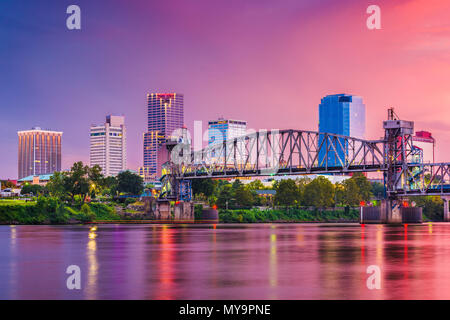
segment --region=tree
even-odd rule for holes
[[[123,171],[118,174],[117,179],[118,183],[117,186],[117,190],[120,194],[121,193],[136,195],[140,195],[144,189],[144,182],[141,176],[138,175],[131,172],[132,171],[126,170],[128,171]]]
[[[58,172],[54,172],[46,186],[51,196],[55,197],[61,200],[66,200],[67,195],[66,184],[66,173]]]
[[[379,199],[383,197],[384,193],[385,193],[384,186],[383,184],[377,182],[373,182],[371,185],[371,192],[375,197]]]
[[[208,198],[209,197],[213,195],[214,191],[215,188],[217,184],[215,180],[209,179],[193,179],[192,184],[192,190],[194,195],[202,194]]]
[[[238,188],[242,186],[243,184],[239,179],[235,179],[235,180],[232,184],[232,189],[234,193]]]
[[[87,169],[87,173],[90,184],[89,188],[89,192],[92,198],[95,198],[95,195],[101,193],[104,187],[104,176],[103,176],[101,167],[99,165],[95,165],[92,167]]]
[[[342,182],[342,184],[344,189],[342,204],[349,206],[356,206],[360,204],[360,203],[363,199],[358,185],[355,180],[356,179],[348,179]]]
[[[217,202],[218,207],[223,209],[230,205],[233,205],[232,200],[233,196],[233,192],[231,184],[226,184],[228,185],[224,185],[220,192],[218,197]]]
[[[39,185],[27,184],[23,186],[21,190],[21,195],[31,194],[35,196],[37,196],[40,194],[44,193],[45,189],[45,188]]]
[[[69,172],[55,172],[52,176],[47,186],[51,196],[59,198],[61,200],[69,200],[73,203],[78,196],[83,203],[84,203],[88,194],[95,197],[95,194],[100,192],[105,185],[105,180],[101,172],[101,168],[97,166],[90,168],[81,162],[74,163]]]
[[[112,176],[108,176],[103,179],[103,187],[102,194],[105,195],[116,195],[117,193],[118,182],[117,178]]]
[[[65,176],[64,181],[65,188],[67,192],[70,196],[73,203],[76,196],[80,196],[83,203],[84,203],[87,196],[90,190],[90,183],[88,175],[89,171],[89,167],[82,164],[84,163],[80,161],[75,163],[74,163],[68,175]]]
[[[248,184],[247,183],[247,188],[252,191],[257,190],[262,190],[266,188],[264,187],[263,183],[259,180],[258,179],[253,181]]]
[[[301,195],[300,190],[298,186],[294,180],[290,179],[285,179],[278,182],[274,184],[276,192],[275,198],[274,200],[276,204],[281,205],[287,206],[296,205],[300,204]]]
[[[320,176],[315,179],[305,186],[304,195],[304,200],[305,204],[309,206],[320,207],[331,207],[334,203],[334,186],[329,180],[322,176]]]
[[[358,186],[360,199],[367,202],[370,201],[371,196],[372,186],[368,179],[362,173],[356,172],[358,173],[354,173],[351,179],[355,181],[356,185]]]
[[[443,219],[444,204],[442,199],[438,196],[421,196],[413,198],[415,203],[417,207],[423,207],[423,215],[426,220],[437,221],[442,221]]]
[[[244,185],[240,185],[235,191],[234,193],[234,197],[237,205],[247,207],[249,207],[253,205],[254,199],[252,192],[245,186]]]

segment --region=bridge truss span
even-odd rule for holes
[[[201,150],[192,152],[184,152],[185,156],[175,157],[178,161],[178,178],[185,179],[216,177],[233,177],[304,174],[363,172],[385,170],[384,151],[384,140],[372,141],[334,134],[299,130],[271,130],[269,131],[260,131],[211,145]],[[189,150],[187,145],[184,150]]]
[[[409,196],[432,195],[450,195],[450,163],[423,163],[419,164],[411,163],[407,163],[407,170],[405,173],[407,183],[403,185],[405,187],[395,191],[396,196]]]

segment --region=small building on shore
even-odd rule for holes
[[[21,185],[28,183],[29,184],[44,186],[48,183],[53,174],[45,174],[43,175],[31,175],[24,178],[18,180],[18,183]]]

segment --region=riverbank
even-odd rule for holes
[[[76,205],[63,204],[54,199],[41,197],[36,201],[0,201],[0,224],[27,225],[69,224],[92,223],[173,223],[173,221],[152,221],[148,215],[137,204],[123,205],[115,203],[88,203]],[[358,222],[359,210],[348,208],[319,210],[315,209],[288,208],[282,209],[271,209],[261,210],[257,208],[251,209],[219,210],[219,223],[247,223],[290,222]],[[205,223],[201,216],[202,206],[196,206],[195,214],[196,220],[189,222]],[[187,223],[190,221],[180,221],[177,223]]]
[[[41,197],[36,201],[23,201],[19,200],[7,201],[0,201],[0,225],[35,225],[80,224],[93,223],[108,224],[112,223],[127,224],[160,223],[237,223],[355,223],[359,222],[359,208],[344,208],[340,207],[323,209],[307,208],[297,208],[293,207],[261,209],[257,208],[247,209],[219,210],[219,221],[205,221],[202,217],[202,205],[195,205],[195,221],[156,221],[143,211],[143,207],[137,203],[132,204],[104,203],[88,203],[76,205],[63,204],[54,199]],[[441,221],[427,216],[424,209],[423,221]]]
[[[220,222],[229,223],[256,223],[260,222],[264,223],[271,222],[359,222],[359,210],[354,208],[319,209],[311,208],[294,208],[272,209],[262,210],[255,208],[251,209],[221,210],[219,212],[219,218]]]

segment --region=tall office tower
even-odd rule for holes
[[[34,127],[32,130],[20,131],[18,133],[19,142],[18,147],[18,178],[20,179],[32,175],[38,175],[49,174],[57,171],[61,171],[61,145],[63,132],[44,130],[38,127]]]
[[[158,159],[158,153],[161,143],[168,139],[180,129],[183,127],[184,119],[184,98],[182,94],[172,93],[152,93],[147,95],[148,118],[147,119],[147,130],[143,138],[144,152],[143,167],[139,169],[144,175],[144,181],[148,182],[153,180],[160,176],[162,163]]]
[[[364,105],[361,97],[345,94],[336,94],[334,95],[328,95],[321,99],[321,102],[319,106],[319,132],[330,133],[359,138],[365,138],[365,105]],[[340,166],[339,160],[329,153],[327,161],[328,166]],[[319,153],[319,163],[324,163],[325,154],[325,150],[321,150]],[[344,156],[344,150],[338,146],[335,146],[341,158]],[[349,150],[345,150],[346,154]]]
[[[106,176],[116,176],[121,171],[126,170],[126,163],[127,159],[126,154],[126,135],[125,118],[122,116],[107,115],[106,122],[102,125],[92,125],[90,129],[90,166],[99,165],[102,169],[102,173]]]
[[[208,123],[208,145],[220,144],[224,141],[246,135],[247,126],[247,122],[245,121],[219,118],[218,120],[210,121]],[[223,157],[223,154],[216,154],[213,150],[212,157]],[[241,142],[238,142],[238,147],[243,149],[245,143]],[[241,155],[244,156],[244,154]],[[240,159],[243,160],[243,158]]]

